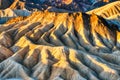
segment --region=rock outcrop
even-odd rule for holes
[[[112,26],[109,25],[103,18],[99,17],[94,14],[88,15],[88,14],[77,12],[79,13],[58,13],[45,11],[41,11],[39,12],[35,12],[33,13],[29,16],[24,19],[16,21],[12,20],[12,24],[9,20],[9,23],[1,25],[0,28],[0,43],[1,47],[0,54],[3,56],[0,56],[0,78],[4,80],[5,79],[11,79],[15,78],[27,80],[119,80],[120,78],[120,50],[119,52],[120,46],[120,33],[117,29]]]

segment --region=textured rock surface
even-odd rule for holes
[[[11,80],[15,78],[27,80],[119,80],[120,78],[120,50],[119,52],[120,46],[120,31],[119,33],[117,29],[111,28],[114,26],[110,26],[103,18],[99,17],[94,14],[90,15],[83,13],[57,13],[44,11],[44,12],[40,11],[42,12],[35,12],[31,15],[27,17],[24,19],[14,21],[12,18],[12,24],[9,20],[7,24],[0,25],[0,42],[1,46],[0,54],[3,56],[0,56],[1,63],[0,64],[0,78],[4,80],[5,79],[11,79]]]
[[[109,24],[113,26],[113,25],[118,27],[120,31],[120,1],[116,1],[114,2],[99,8],[91,10],[92,11],[86,12],[89,14],[95,14],[100,16],[106,19]]]
[[[116,1],[114,2],[109,4],[105,6],[95,9],[92,10],[86,13],[92,14],[90,13],[92,13],[96,14],[105,18],[111,18],[117,15],[120,15],[120,1]]]

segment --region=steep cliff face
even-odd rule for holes
[[[119,80],[120,78],[120,65],[119,67],[120,59],[120,50],[119,52],[120,44],[120,32],[114,27],[109,25],[103,18],[99,17],[94,14],[89,15],[84,13],[59,13],[44,11],[45,12],[39,11],[41,12],[35,12],[29,16],[24,19],[18,20],[14,19],[10,20],[7,24],[4,24],[0,26],[0,56],[0,62],[0,78],[4,80],[5,79],[21,78],[25,80]]]

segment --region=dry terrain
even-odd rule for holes
[[[108,3],[108,9],[105,8],[103,12],[100,12],[99,9],[97,11],[96,9],[90,12],[85,13],[79,12],[68,12],[70,11],[61,12],[57,11],[58,9],[52,12],[47,11],[49,10],[42,11],[38,11],[30,12],[31,15],[27,16],[20,16],[17,14],[23,15],[25,15],[21,13],[24,10],[20,10],[20,13],[18,12],[19,10],[13,10],[17,8],[6,9],[8,10],[6,11],[11,11],[11,15],[10,13],[9,16],[5,10],[1,10],[0,14],[5,17],[11,16],[12,18],[13,19],[8,20],[7,18],[6,23],[0,25],[0,80],[120,80],[120,37],[119,26],[113,23],[109,23],[106,19],[111,16],[120,14],[120,5],[116,5],[116,4],[120,4],[120,1],[113,3],[112,3],[110,7]]]

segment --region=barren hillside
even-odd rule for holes
[[[20,18],[9,20],[7,23],[0,26],[0,78],[4,80],[6,79],[10,79],[12,80],[18,78],[16,79],[31,80],[119,80],[120,78],[120,65],[119,67],[120,59],[120,33],[116,27],[112,26],[109,25],[103,18],[99,17],[94,14],[90,15],[83,13],[62,13],[43,11],[39,11],[33,13],[29,16],[24,19],[18,20]]]
[[[110,0],[0,0],[0,40],[0,80],[120,80],[120,1]],[[94,8],[98,8],[87,12],[85,12]]]
[[[106,18],[111,18],[118,15],[120,16],[120,1],[115,1],[117,2],[114,2],[99,8],[91,10],[92,11],[86,12],[89,14],[93,13],[103,17]]]
[[[98,9],[93,9],[93,10],[86,12],[89,14],[95,14],[100,16],[106,19],[107,22],[111,25],[116,25],[119,29],[120,31],[120,1],[117,1],[106,5],[102,7],[96,8]]]

